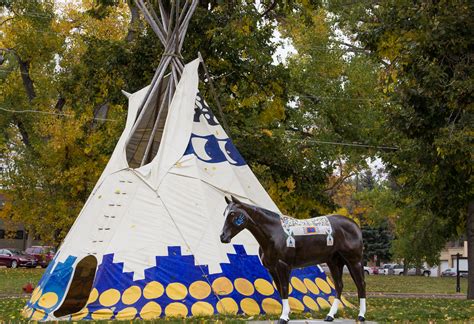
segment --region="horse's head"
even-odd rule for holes
[[[225,200],[227,203],[227,207],[224,212],[225,221],[220,237],[222,243],[230,243],[232,238],[246,228],[248,222],[249,216],[243,208],[242,203],[235,197],[231,196],[232,200],[225,196]]]

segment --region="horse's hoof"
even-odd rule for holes
[[[278,324],[288,324],[289,320],[287,320],[280,318],[278,322]]]
[[[361,316],[358,316],[358,317],[357,321],[360,322],[365,322],[365,317]]]
[[[335,321],[334,320],[334,318],[333,317],[328,315],[325,319],[324,321],[329,322]]]

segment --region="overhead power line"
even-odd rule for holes
[[[329,141],[324,141],[312,139],[302,139],[286,138],[286,140],[293,141],[305,142],[309,142],[321,144],[336,145],[354,147],[374,148],[374,149],[395,150],[399,150],[399,148],[398,147],[382,145],[382,146],[357,143],[337,142]]]
[[[360,101],[377,101],[384,100],[381,98],[365,98],[345,97],[326,97],[320,96],[302,95],[293,95],[296,97],[302,98],[306,98],[320,100],[320,99],[325,100],[341,100]]]
[[[310,139],[288,138],[286,137],[282,139],[284,140],[293,142],[306,143],[312,143],[328,145],[355,147],[368,148],[378,149],[385,150],[399,150],[400,148],[395,146],[383,145],[373,145],[362,143],[356,143],[333,141],[327,141],[314,139]],[[259,137],[259,135],[254,133],[245,133],[246,136]]]
[[[0,110],[7,112],[16,113],[33,113],[50,115],[54,115],[68,117],[74,117],[76,116],[72,114],[62,113],[50,112],[46,111],[34,110],[13,110],[0,107]],[[94,117],[93,120],[118,122],[116,121],[119,121],[115,119],[101,118]]]

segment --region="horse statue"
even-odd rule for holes
[[[362,323],[365,319],[366,305],[365,301],[366,295],[363,264],[363,246],[361,230],[355,222],[346,217],[338,215],[324,216],[303,220],[299,220],[272,212],[268,210],[244,203],[232,196],[232,200],[225,196],[227,207],[224,212],[225,222],[220,237],[221,243],[230,243],[232,238],[244,229],[248,229],[260,245],[259,253],[262,264],[267,268],[273,279],[282,300],[283,306],[279,324],[288,324],[290,310],[288,299],[290,273],[293,268],[300,268],[321,263],[327,263],[334,280],[337,295],[324,321],[333,321],[339,307],[343,286],[342,277],[344,264],[347,266],[357,287],[360,304],[358,319]]]

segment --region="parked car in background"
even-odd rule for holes
[[[388,275],[389,273],[389,269],[393,268],[396,264],[385,264],[380,268],[379,269],[379,273],[384,275]]]
[[[364,271],[366,275],[374,275],[379,273],[378,268],[376,267],[372,267],[364,266]]]
[[[389,274],[396,275],[403,275],[404,271],[404,266],[405,265],[397,264],[396,265],[389,269]],[[420,269],[420,275],[426,276],[430,276],[431,275],[431,271],[430,270],[423,267],[421,268]],[[409,267],[407,271],[407,275],[416,275],[416,268],[414,267]]]
[[[6,266],[10,268],[24,267],[35,268],[38,264],[35,257],[26,254],[22,251],[17,249],[8,248],[0,249],[0,265]]]
[[[400,264],[395,264],[393,267],[389,268],[388,273],[388,274],[393,275],[402,275],[404,270],[404,266]]]
[[[46,268],[52,259],[53,259],[55,252],[54,248],[51,246],[33,246],[31,247],[26,249],[26,254],[33,256],[36,260],[37,262],[42,268]]]
[[[418,275],[422,275],[428,277],[431,275],[431,271],[430,270],[423,267],[420,268],[420,274]],[[416,268],[412,267],[408,269],[407,274],[408,275],[416,275]]]
[[[442,272],[441,273],[441,277],[449,277],[456,276],[457,274],[457,273],[456,269],[452,268],[449,268],[447,269]]]
[[[457,272],[456,268],[448,268],[441,273],[441,277],[453,277],[457,276]],[[460,277],[467,278],[468,276],[468,272],[460,272]]]

